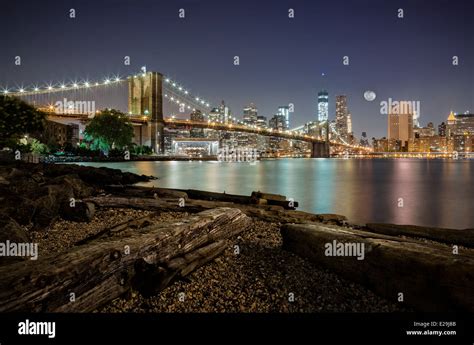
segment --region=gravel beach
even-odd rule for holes
[[[135,291],[113,301],[96,312],[135,312],[139,313],[156,312],[387,312],[407,310],[401,306],[380,297],[363,287],[340,278],[335,274],[315,266],[311,263],[281,248],[282,241],[277,224],[254,219],[252,228],[229,241],[229,246],[220,257],[196,270],[184,278],[173,283],[155,296],[145,297]],[[110,226],[134,218],[147,215],[151,216],[153,222],[173,220],[188,216],[186,213],[165,212],[161,213],[124,209],[107,209],[98,211],[90,223],[78,223],[59,220],[53,223],[47,231],[34,232],[32,236],[39,244],[40,252],[59,252],[72,247],[74,243],[97,232],[105,226]]]

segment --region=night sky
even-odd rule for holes
[[[103,78],[114,74],[127,75],[135,73],[145,64],[148,70],[158,71],[179,81],[193,92],[217,105],[224,99],[235,115],[241,118],[243,105],[254,101],[261,115],[271,118],[278,106],[293,103],[296,109],[291,119],[291,127],[316,119],[317,91],[326,87],[330,96],[329,118],[334,118],[336,94],[346,94],[356,137],[366,130],[369,137],[386,136],[386,116],[380,114],[380,102],[390,97],[395,100],[413,100],[421,102],[421,125],[433,120],[436,125],[445,119],[451,109],[456,112],[474,111],[474,0],[429,1],[425,0],[394,1],[360,0],[346,1],[332,0],[280,1],[248,0],[231,1],[195,0],[182,1],[122,0],[45,1],[1,0],[0,23],[1,40],[0,57],[0,87],[28,86],[37,83]],[[363,96],[365,90],[375,91],[378,97],[372,102],[366,101]],[[14,58],[21,55],[23,65],[15,67]],[[452,66],[452,55],[459,56],[459,66]],[[76,9],[76,19],[69,18],[69,8]],[[124,56],[131,56],[131,66],[124,66]],[[179,8],[184,8],[186,17],[182,20],[178,16]],[[288,8],[294,8],[295,18],[288,18]],[[397,18],[399,7],[404,9],[404,19]],[[349,67],[342,64],[344,55],[349,56]],[[234,56],[240,56],[240,66],[234,66]],[[123,98],[118,104],[126,104]]]

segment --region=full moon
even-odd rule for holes
[[[371,101],[375,100],[376,96],[375,92],[371,91],[367,90],[369,91],[365,91],[364,96],[364,97],[367,101]]]

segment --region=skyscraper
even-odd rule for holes
[[[231,116],[231,114],[230,109],[226,106],[224,101],[222,101],[220,106],[217,108],[213,108],[209,113],[208,117],[211,122],[226,123],[228,123]]]
[[[204,116],[200,110],[196,109],[190,115],[190,120],[194,122],[204,122]],[[204,130],[201,128],[194,128],[190,130],[190,136],[193,137],[204,137]]]
[[[328,120],[328,112],[329,108],[328,107],[329,103],[329,99],[328,92],[325,90],[321,90],[318,94],[318,111],[317,109],[318,115],[318,121],[321,122]]]
[[[257,127],[262,128],[267,128],[267,118],[265,116],[259,115],[257,118]]]
[[[400,141],[402,147],[407,147],[409,140],[414,138],[413,123],[413,113],[407,113],[399,114],[395,112],[390,111],[388,118],[388,137],[389,141]]]
[[[349,122],[348,118],[347,97],[344,95],[336,95],[336,131],[340,134],[341,139],[346,140],[348,136],[349,131],[348,130],[348,122]],[[351,126],[352,128],[352,123]]]
[[[285,118],[285,123],[284,127],[287,129],[289,129],[289,106],[279,106],[278,109],[277,115],[283,116],[284,120]]]
[[[467,112],[463,114],[458,114],[451,112],[447,120],[447,126],[449,129],[450,134],[463,135],[474,135],[474,115]]]
[[[366,132],[362,132],[361,138],[360,141],[360,145],[364,147],[368,147],[369,145],[369,143]]]
[[[438,135],[441,137],[445,137],[446,135],[446,124],[447,123],[443,122],[438,126]]]
[[[224,101],[223,99],[219,108],[221,116],[221,118],[220,122],[226,124],[228,123],[230,118],[231,114],[229,107],[226,106]]]
[[[351,113],[348,113],[347,120],[347,131],[349,135],[352,134],[353,130],[352,129],[352,118]]]
[[[219,108],[212,108],[208,115],[208,117],[209,121],[214,122],[220,122],[221,115],[220,112]]]
[[[251,104],[247,106],[243,109],[243,122],[248,125],[257,125],[258,111],[256,107],[253,103],[249,103]]]
[[[269,126],[271,129],[281,131],[286,129],[285,127],[286,121],[285,117],[283,115],[275,114],[269,121]]]

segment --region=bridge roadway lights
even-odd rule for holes
[[[312,145],[311,154],[311,158],[328,158],[330,157],[329,150],[329,144],[326,142],[313,142]]]

